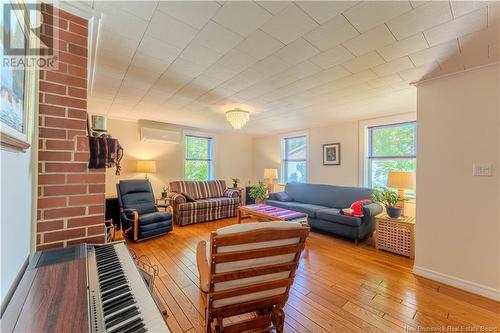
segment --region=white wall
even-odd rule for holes
[[[1,189],[0,196],[0,236],[1,242],[0,246],[1,252],[1,290],[0,297],[3,302],[6,295],[16,278],[30,253],[31,242],[32,206],[32,186],[33,177],[31,167],[31,149],[23,153],[0,150],[0,168],[1,178],[0,185]]]
[[[351,186],[358,186],[358,136],[358,121],[353,121],[326,127],[313,128],[308,130],[309,136],[309,177],[308,182]],[[254,158],[253,179],[255,181],[263,179],[264,168],[276,168],[280,171],[281,155],[281,141],[282,134],[254,138],[254,149],[253,154]],[[323,166],[323,144],[332,143],[341,142],[341,166]]]
[[[122,162],[122,171],[120,176],[116,176],[114,168],[108,169],[106,176],[106,197],[116,197],[116,184],[120,179],[141,178],[145,176],[135,172],[136,161],[140,159],[157,161],[157,173],[149,175],[156,196],[160,197],[161,187],[171,181],[183,179],[183,144],[177,144],[145,142],[140,141],[138,124],[135,122],[112,119],[108,119],[108,131],[113,137],[118,139],[124,150],[124,156]],[[232,186],[231,178],[240,178],[242,185],[247,184],[252,177],[252,136],[230,133],[209,133],[214,139],[214,167],[215,179],[225,179],[228,186]]]
[[[500,102],[500,65],[497,64],[456,75],[422,83],[417,88],[418,126],[417,189],[418,193],[415,272],[486,296],[500,298],[500,182],[499,171],[500,147],[499,124]],[[472,163],[493,163],[493,177],[472,177]]]

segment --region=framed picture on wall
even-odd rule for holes
[[[1,66],[0,73],[0,96],[1,100],[0,107],[0,147],[4,149],[22,151],[30,147],[31,141],[31,123],[33,120],[35,105],[35,90],[36,68],[22,65],[12,66]],[[2,6],[2,18],[5,10],[11,12],[9,24],[4,25],[4,35],[9,35],[9,41],[8,46],[3,39],[0,50],[1,58],[9,59],[10,55],[8,51],[13,49],[24,50],[23,55],[15,55],[19,59],[27,59],[30,55],[30,43],[34,43],[32,33],[25,33],[26,28],[24,25],[26,21],[19,13],[24,11],[12,10],[15,8],[23,8],[23,3],[19,1],[11,1]]]
[[[339,165],[341,164],[340,147],[340,143],[333,143],[329,144],[324,144],[323,147],[323,165]]]

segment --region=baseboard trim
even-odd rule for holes
[[[486,297],[500,302],[500,290],[496,289],[473,282],[465,280],[445,274],[417,266],[413,266],[413,273],[417,275],[449,285],[466,291]]]

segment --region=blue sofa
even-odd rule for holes
[[[300,183],[288,183],[285,188],[285,195],[280,195],[276,193],[271,193],[267,202],[270,205],[308,214],[308,221],[311,228],[346,237],[356,242],[373,233],[375,226],[374,217],[382,212],[382,206],[377,203],[372,203],[365,205],[363,209],[364,213],[364,217],[353,217],[340,214],[340,210],[344,208],[349,208],[353,202],[364,199],[369,199],[372,192],[370,188],[350,187],[318,184]]]

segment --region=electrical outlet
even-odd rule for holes
[[[473,164],[473,176],[492,176],[492,164]]]

